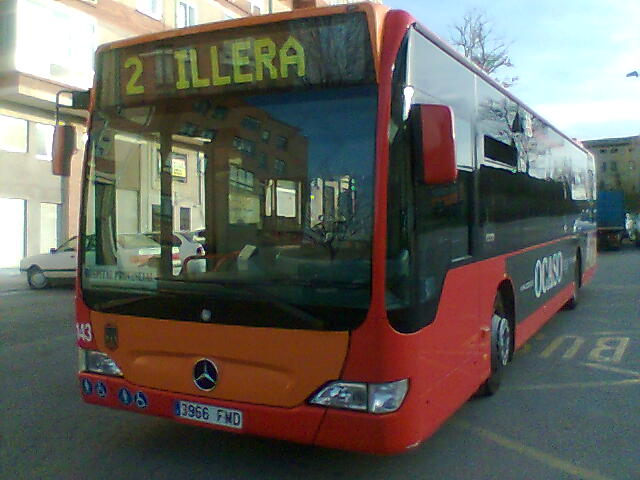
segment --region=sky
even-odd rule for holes
[[[502,0],[487,2],[468,0],[383,0],[388,7],[410,11],[423,25],[449,42],[453,24],[459,23],[467,10],[475,8],[483,12],[491,24],[494,34],[509,44],[509,52],[514,68],[498,71],[500,77],[517,76],[519,81],[509,90],[522,101],[569,136],[582,140],[640,135],[640,77],[625,77],[632,71],[640,71],[640,0],[538,0],[534,2]]]

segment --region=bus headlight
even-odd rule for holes
[[[112,376],[123,376],[122,372],[114,360],[107,355],[101,352],[89,350],[79,349],[79,371],[95,373]]]
[[[408,390],[408,378],[399,381],[384,383],[362,383],[337,381],[329,383],[310,399],[310,403],[327,407],[349,409],[377,414],[390,413],[399,409],[403,402]]]
[[[409,383],[407,378],[399,381],[379,384],[369,384],[369,412],[378,414],[394,412],[399,409],[402,404],[407,393]]]

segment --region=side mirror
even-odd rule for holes
[[[457,178],[457,170],[455,152],[454,118],[452,109],[445,105],[418,104],[415,113],[417,139],[418,158],[422,158],[423,166],[423,182],[429,185],[440,185],[454,182]]]
[[[52,171],[54,175],[63,176],[69,176],[72,157],[76,150],[76,129],[71,125],[56,125],[54,131],[52,155]]]
[[[78,91],[66,90],[60,90],[56,95],[55,126],[52,153],[52,174],[59,176],[69,176],[72,156],[76,151],[76,129],[71,125],[62,125],[60,119],[60,112],[61,108],[76,110],[88,110],[91,99],[91,90]],[[62,104],[62,96],[66,96],[67,100]]]

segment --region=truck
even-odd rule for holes
[[[602,249],[619,249],[622,241],[627,236],[626,221],[626,216],[624,200],[624,195],[622,191],[599,191],[596,204],[597,212],[596,217],[598,241],[598,246]]]

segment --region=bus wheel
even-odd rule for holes
[[[502,299],[499,295],[494,303],[494,312],[491,321],[491,373],[488,379],[480,387],[478,392],[480,395],[487,396],[493,395],[499,388],[504,368],[512,357],[514,348],[513,341],[514,336],[512,330],[511,322],[507,316]]]
[[[581,286],[581,259],[579,255],[576,256],[574,275],[574,282],[575,286],[574,291],[571,298],[563,305],[563,310],[572,310],[576,308],[578,304],[579,298],[579,290]]]

